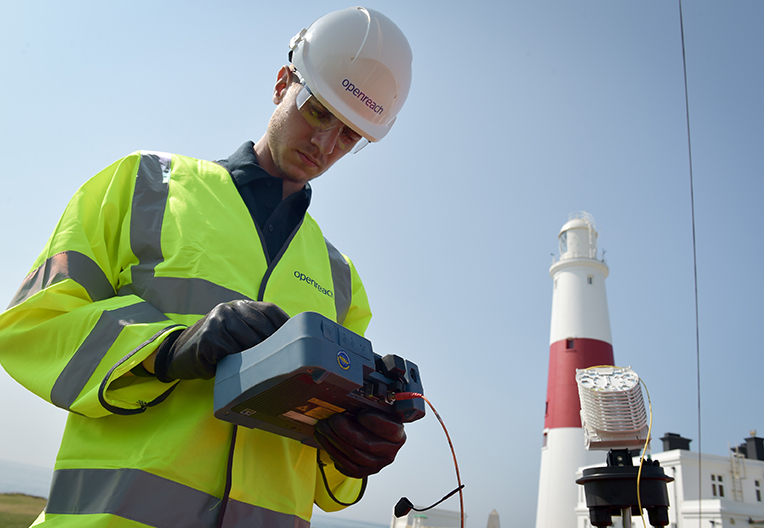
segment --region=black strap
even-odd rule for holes
[[[226,481],[225,488],[220,507],[220,511],[217,524],[217,528],[221,528],[223,526],[224,518],[227,507],[230,497],[230,493],[232,486],[232,475],[234,454],[238,425],[233,425],[232,434],[226,472]]]
[[[362,498],[365,492],[367,486],[368,478],[364,477],[362,480],[362,485],[358,497],[353,502],[347,503],[341,501],[337,499],[330,489],[324,469],[326,465],[320,458],[320,450],[317,449],[317,463],[324,482],[325,488],[328,494],[333,501],[343,506],[350,506],[359,502]]]

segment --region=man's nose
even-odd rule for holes
[[[329,129],[321,131],[319,130],[315,130],[311,139],[311,142],[317,146],[322,154],[331,154],[335,148],[338,136],[340,132],[340,127],[334,127]]]

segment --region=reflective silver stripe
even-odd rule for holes
[[[206,314],[219,303],[248,297],[201,278],[155,277],[155,267],[164,260],[161,244],[162,225],[168,197],[172,158],[170,154],[151,152],[142,152],[140,166],[137,173],[131,213],[130,237],[131,249],[139,260],[139,264],[130,268],[133,282],[120,290],[119,295],[135,294],[155,306],[164,313],[185,314]]]
[[[111,514],[158,528],[207,527],[215,526],[221,500],[216,497],[192,488],[138,469],[61,469],[54,472],[50,494],[46,507],[46,514]]]
[[[89,514],[111,514],[158,528],[215,527],[222,499],[190,487],[139,469],[124,468],[120,469],[60,469],[54,472],[50,494],[45,511],[50,514],[76,515]],[[262,527],[275,528],[310,528],[310,523],[294,515],[277,512],[231,499],[227,505],[223,527],[228,528]]]
[[[249,297],[206,280],[198,278],[155,277],[143,286],[140,291],[136,291],[136,285],[128,285],[119,290],[119,295],[135,294],[155,306],[164,313],[173,314],[206,314],[219,303],[242,299],[248,300]]]
[[[19,304],[40,291],[52,285],[67,279],[72,279],[84,288],[93,301],[99,301],[115,295],[114,289],[106,276],[97,263],[84,254],[74,251],[66,251],[52,256],[27,276],[8,307],[10,308]]]
[[[155,265],[163,259],[161,249],[161,229],[165,206],[167,201],[169,175],[171,168],[171,155],[159,153],[143,153],[137,174],[131,213],[131,246],[134,252],[142,261],[132,269],[133,282],[147,282],[153,277]],[[50,257],[39,267],[27,276],[8,307],[15,306],[46,287],[69,278],[74,280],[85,288],[93,301],[102,300],[115,295],[114,288],[98,265],[87,256],[74,251],[68,251]]]
[[[169,180],[171,168],[171,154],[143,152],[137,173],[131,211],[130,236],[131,249],[139,259],[139,263],[131,268],[133,289],[139,292],[154,278],[155,268],[163,259],[161,244],[162,223],[169,193]]]
[[[310,528],[310,522],[293,515],[277,512],[231,499],[228,504],[225,513],[223,528],[265,527],[270,528]]]
[[[331,266],[334,294],[335,305],[337,314],[337,322],[343,324],[349,310],[352,297],[352,278],[349,264],[341,253],[326,239],[325,239]]]
[[[51,400],[54,405],[68,410],[81,392],[110,348],[116,340],[123,328],[131,324],[142,323],[154,323],[167,320],[166,316],[148,303],[141,303],[103,312],[93,328],[59,375],[51,391]]]

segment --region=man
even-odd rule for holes
[[[335,415],[315,425],[319,450],[268,432],[238,428],[212,417],[212,395],[217,361],[262,342],[295,313],[314,310],[361,334],[372,317],[363,286],[352,262],[329,243],[306,210],[312,193],[308,183],[361,143],[378,141],[388,132],[406,98],[410,82],[411,50],[399,28],[382,14],[365,8],[350,8],[322,17],[291,40],[290,65],[280,69],[272,98],[277,107],[261,140],[247,143],[227,159],[216,163],[163,153],[138,152],[115,162],[83,185],[70,202],[57,227],[7,310],[0,317],[0,360],[7,371],[33,392],[70,412],[57,461],[48,504],[36,523],[69,526],[227,526],[309,527],[313,503],[329,512],[361,499],[367,476],[390,464],[405,440],[403,426],[381,414]]]

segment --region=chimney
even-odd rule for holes
[[[669,451],[677,449],[689,451],[691,439],[683,438],[679,434],[673,433],[666,433],[661,439],[663,443],[663,451]]]
[[[749,459],[760,460],[764,461],[764,439],[756,436],[756,431],[750,431],[751,437],[745,439],[746,441],[746,447],[745,456]]]

